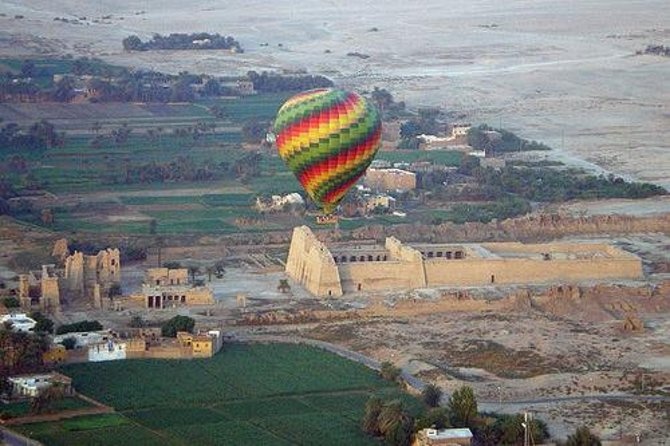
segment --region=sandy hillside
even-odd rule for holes
[[[418,2],[386,1],[304,1],[298,5],[290,0],[260,1],[202,1],[195,4],[173,0],[137,3],[128,1],[82,2],[75,0],[1,0],[0,9],[0,54],[60,52],[101,56],[114,62],[175,72],[243,73],[250,69],[291,69],[325,73],[343,85],[361,89],[377,85],[387,88],[412,106],[433,105],[463,112],[462,120],[499,124],[519,131],[526,137],[541,139],[561,150],[557,157],[596,165],[622,175],[670,186],[670,149],[667,142],[670,131],[670,91],[662,81],[670,70],[670,58],[632,55],[650,43],[670,45],[670,9],[663,0],[616,1],[481,0],[466,2],[429,0]],[[242,56],[222,52],[158,52],[139,54],[124,54],[119,41],[133,32],[147,38],[154,32],[165,33],[190,31],[218,32],[235,36],[247,51]],[[53,17],[84,18],[79,26],[55,21]],[[371,56],[366,59],[346,55],[351,51]]]

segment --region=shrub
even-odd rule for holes
[[[429,384],[424,387],[422,394],[422,399],[427,406],[431,407],[435,407],[439,406],[440,400],[442,396],[442,390],[434,384]]]
[[[164,323],[161,327],[161,332],[162,336],[171,337],[176,337],[177,331],[184,331],[192,333],[195,325],[195,319],[186,316],[177,315]]]
[[[6,308],[17,308],[21,305],[20,304],[19,300],[15,297],[7,297],[3,299],[3,303]]]
[[[59,326],[56,330],[56,334],[63,334],[73,332],[79,332],[98,331],[103,329],[103,327],[97,320],[91,321],[86,320],[70,324],[66,324]]]
[[[401,369],[395,366],[389,361],[384,361],[381,365],[380,374],[383,379],[390,381],[396,381],[401,373]]]

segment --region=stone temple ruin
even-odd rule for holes
[[[120,254],[118,249],[104,249],[93,255],[86,255],[78,251],[70,254],[66,244],[63,250],[63,241],[58,241],[53,253],[62,258],[65,268],[57,268],[55,264],[43,265],[41,270],[19,275],[19,299],[23,310],[29,310],[36,306],[43,311],[54,312],[60,311],[63,299],[67,298],[87,301],[97,308],[103,308],[103,297],[108,297],[113,287],[120,286],[121,273]]]
[[[210,305],[215,303],[212,290],[204,286],[199,286],[189,282],[188,270],[184,268],[171,269],[165,268],[149,268],[146,273],[141,295],[134,297],[137,300],[141,300],[145,307],[155,309],[173,308],[192,305]]]
[[[643,277],[642,264],[639,257],[608,244],[566,243],[527,244],[513,242],[468,244],[405,244],[393,237],[386,238],[385,245],[370,245],[336,244],[330,247],[319,241],[306,225],[294,229],[285,272],[313,294],[320,297],[338,297],[348,293],[373,291],[408,290],[419,288],[459,286],[483,286],[515,284],[540,284],[573,281],[622,279],[638,279]]]

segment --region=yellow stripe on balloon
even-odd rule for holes
[[[311,128],[306,132],[301,132],[286,140],[282,147],[281,155],[285,158],[292,156],[297,151],[310,146],[310,143],[319,143],[321,138],[328,138],[330,135],[350,126],[357,122],[360,117],[364,115],[365,109],[365,103],[362,101],[356,101],[348,112],[340,114],[338,119],[331,119],[325,118],[320,121],[317,126]]]

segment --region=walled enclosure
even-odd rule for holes
[[[404,244],[392,236],[386,239],[385,247],[372,245],[338,246],[331,250],[318,240],[307,226],[295,227],[286,266],[286,273],[313,294],[320,297],[336,297],[348,293],[362,291],[406,290],[418,288],[448,286],[486,286],[502,284],[537,284],[573,281],[620,279],[637,279],[643,277],[641,260],[636,256],[608,244],[554,243],[539,244],[503,243],[460,244]]]

